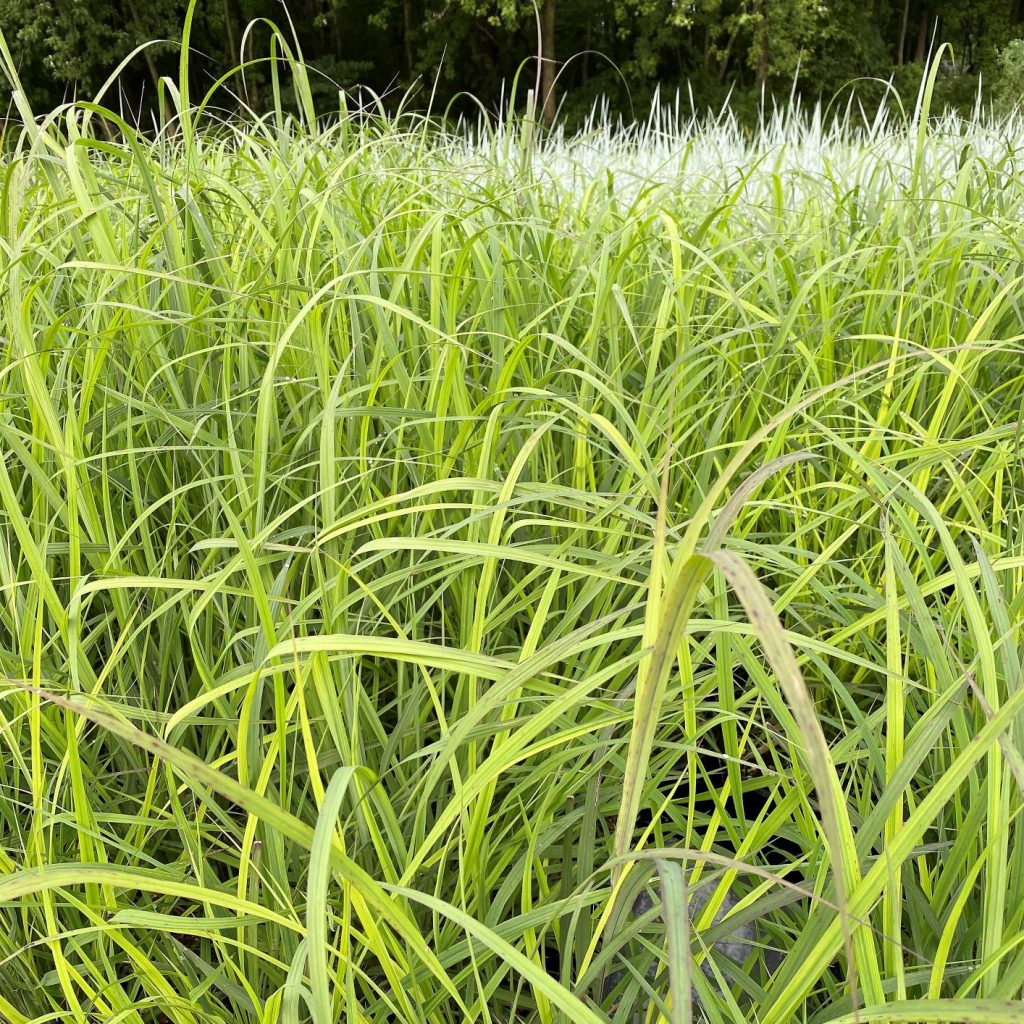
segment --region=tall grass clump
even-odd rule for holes
[[[697,123],[658,114],[641,127],[540,136],[513,123],[451,133],[419,117],[341,110],[329,124],[312,120],[302,68],[277,41],[301,114],[217,118],[206,100],[164,83],[178,115],[156,135],[137,132],[100,98],[34,117],[7,62],[20,120],[6,130],[0,182],[0,1013],[4,1022],[460,1024],[651,1022],[1019,1021],[1024,980],[1024,685],[1024,494],[1020,426],[1024,397],[1023,122],[928,116],[927,96],[907,120],[780,111],[747,136],[727,117]],[[742,923],[757,925],[741,965],[721,941]],[[657,911],[631,913],[643,886],[658,894]]]

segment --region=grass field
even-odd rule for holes
[[[7,127],[0,191],[0,1020],[121,1024],[573,1022],[1020,1021],[1024,977],[1024,685],[1024,497],[1020,421],[1024,390],[1024,122],[779,113],[750,135],[727,118],[688,124],[664,111],[642,128],[542,137],[526,122],[451,134],[414,117],[342,116],[318,127],[299,118],[223,119],[185,93],[178,131],[144,139],[104,107],[82,104]],[[757,921],[758,944],[740,967],[715,945],[731,921]],[[631,918],[632,897],[656,878],[669,927]],[[687,888],[714,881],[708,906],[687,923]],[[741,898],[724,923],[714,919],[728,892]]]

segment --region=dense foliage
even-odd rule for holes
[[[1024,760],[1024,543],[1021,121],[940,121],[886,119],[862,129],[787,110],[747,137],[729,116],[705,125],[656,116],[642,129],[537,137],[532,122],[455,137],[414,118],[345,117],[325,128],[283,115],[224,123],[190,105],[183,80],[179,131],[138,137],[109,110],[84,106],[20,126],[0,167],[0,1015],[9,1024],[333,1024],[688,1021],[692,1001],[711,1022],[1019,1021],[1024,980]],[[716,942],[739,920],[757,922],[758,943],[740,966]],[[631,918],[632,897],[653,873],[665,915]],[[702,911],[687,925],[687,888],[711,880]],[[312,110],[310,87],[295,68],[296,108]]]
[[[519,67],[538,53],[538,29],[543,29],[546,76],[542,89],[573,124],[602,96],[627,115],[645,109],[656,88],[691,91],[697,110],[718,107],[731,90],[734,107],[752,113],[763,88],[788,94],[797,75],[805,98],[827,97],[857,78],[894,79],[898,91],[914,94],[929,50],[942,41],[952,43],[954,56],[939,85],[941,99],[965,106],[974,101],[980,76],[992,85],[999,77],[999,54],[1012,39],[1024,34],[1022,0],[691,0],[485,0],[297,0],[285,6],[278,0],[198,0],[193,88],[204,88],[242,59],[264,57],[269,28],[260,18],[276,23],[297,41],[311,70],[311,89],[320,110],[336,110],[338,88],[361,84],[396,100],[417,81],[416,104],[443,106],[467,86],[488,109],[498,110]],[[131,62],[121,82],[129,108],[154,110],[159,78],[175,69],[177,40],[186,0],[149,4],[139,0],[0,0],[0,20],[33,100],[49,108],[71,90],[91,95],[130,48],[159,39]],[[260,111],[270,107],[266,66],[256,66],[248,73],[245,99]],[[861,83],[860,92],[870,106],[883,94],[880,83]],[[246,28],[255,21],[256,28],[246,41]]]

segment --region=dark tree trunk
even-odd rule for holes
[[[589,82],[589,67],[591,54],[590,52],[593,47],[592,34],[592,22],[590,14],[588,13],[585,27],[584,46],[584,50],[582,56],[581,81],[581,88],[586,89]]]
[[[737,35],[735,31],[730,35],[718,67],[718,84],[724,83],[731,56],[731,52]]]
[[[413,70],[412,30],[412,19],[411,0],[403,0],[403,36],[407,76],[411,78]]]
[[[894,63],[898,66],[904,65],[906,38],[909,20],[910,0],[904,0],[904,5],[900,25],[898,38],[894,52]]]
[[[231,9],[231,4],[230,0],[223,0],[223,6],[226,42],[228,50],[229,63],[240,59],[236,46],[235,19]]]
[[[917,39],[915,51],[915,61],[919,63],[923,63],[927,55],[928,33],[929,20],[928,13],[925,9],[921,14],[919,22]]]
[[[556,61],[555,38],[555,0],[545,0],[541,13],[541,55],[542,59],[541,74],[542,117],[545,124],[550,125],[554,121],[557,104],[555,89]]]
[[[756,9],[759,16],[755,42],[756,50],[756,84],[759,89],[765,84],[770,64],[770,47],[769,30],[765,0],[758,0]]]

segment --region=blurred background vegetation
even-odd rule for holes
[[[305,60],[315,69],[317,99],[325,113],[337,108],[339,88],[369,87],[393,107],[414,87],[413,106],[468,111],[472,105],[463,88],[494,112],[507,107],[509,83],[544,38],[546,114],[552,116],[557,104],[570,127],[604,98],[613,112],[645,111],[657,88],[670,99],[680,89],[685,107],[716,108],[728,98],[740,117],[754,115],[762,95],[789,95],[795,81],[802,100],[830,99],[856,79],[859,98],[874,106],[885,94],[888,80],[903,98],[915,95],[927,55],[943,41],[952,44],[954,59],[944,61],[937,102],[965,109],[981,97],[1004,105],[1016,103],[1024,76],[1024,25],[1024,0],[536,0],[395,0],[225,0],[198,0],[194,35],[193,88],[206,86],[240,62],[243,43],[247,59],[265,57],[271,20],[298,41]],[[159,77],[174,74],[186,0],[0,0],[0,24],[18,63],[26,91],[36,109],[48,109],[65,98],[86,98],[134,46],[157,39],[130,63],[121,79],[122,104],[146,122],[156,110]],[[245,99],[255,110],[269,105],[269,76],[265,60],[248,72]]]

